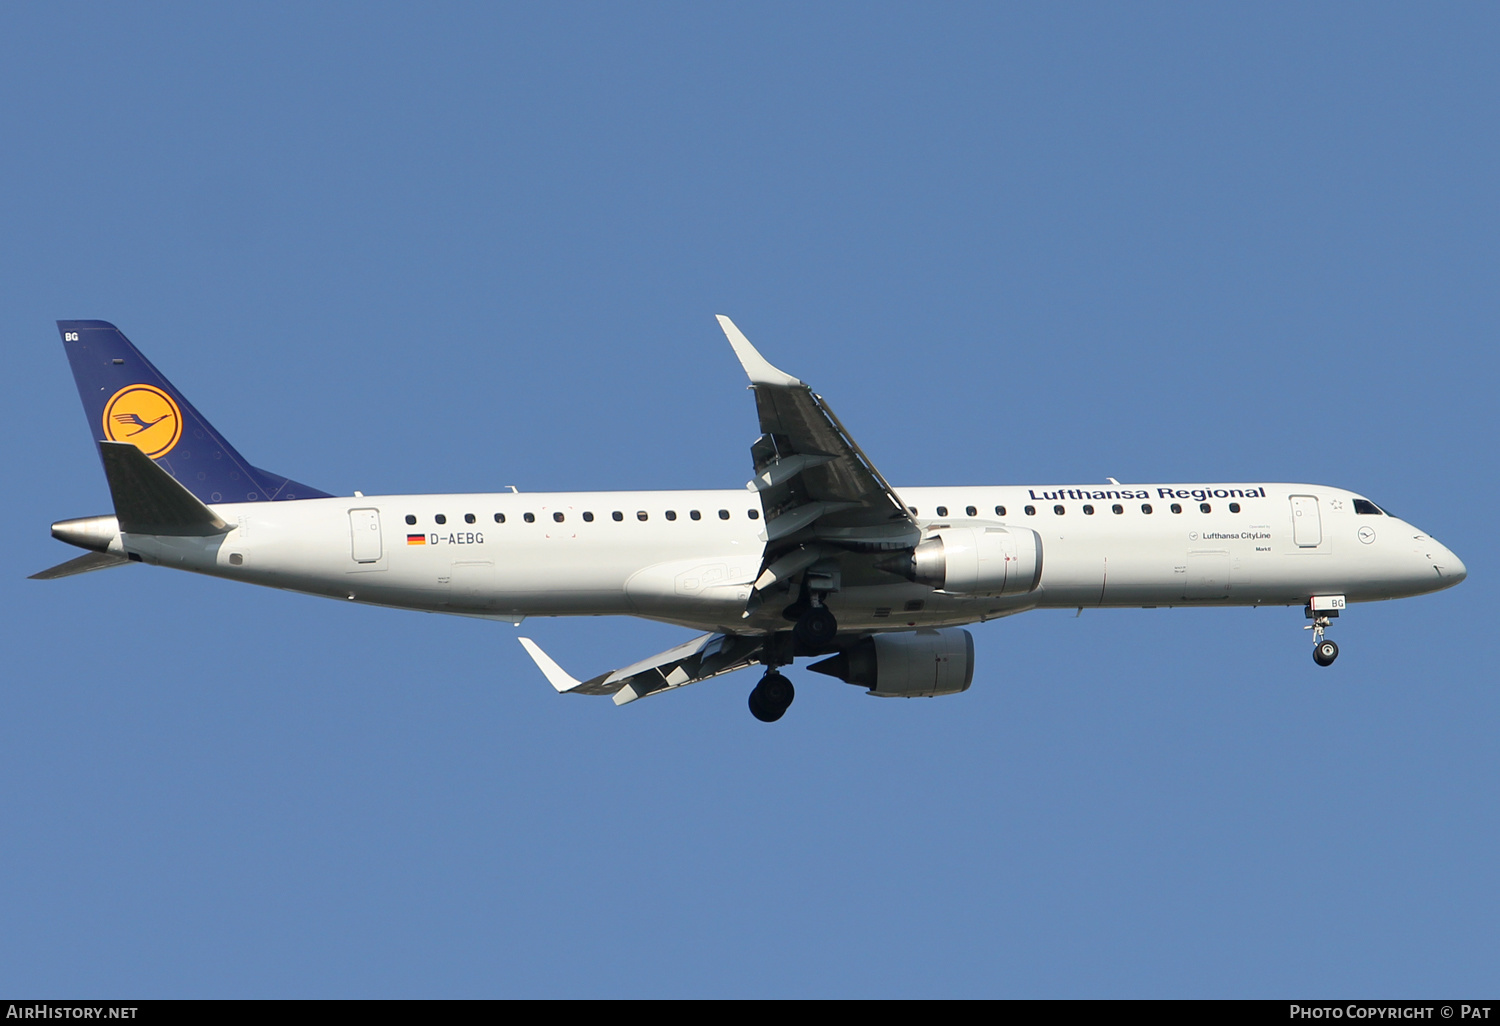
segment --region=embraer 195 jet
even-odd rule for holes
[[[1339,650],[1324,632],[1349,603],[1412,596],[1454,586],[1467,575],[1463,562],[1438,541],[1353,492],[1323,486],[1258,482],[893,488],[819,395],[766,360],[726,316],[718,321],[752,384],[762,433],[751,447],[754,475],[744,490],[400,495],[337,497],[250,465],[111,323],[90,320],[57,322],[113,497],[114,513],[56,522],[52,536],[90,552],[33,576],[46,580],[137,561],[354,602],[520,623],[529,616],[626,615],[665,621],[705,633],[666,652],[582,681],[571,676],[528,638],[518,640],[560,693],[612,696],[618,705],[758,664],[767,670],[748,696],[751,713],[764,722],[779,720],[795,695],[781,669],[800,657],[824,657],[809,668],[889,697],[939,696],[968,690],[974,674],[974,644],[962,626],[1040,608],[1284,605],[1304,608],[1319,666],[1331,665]]]

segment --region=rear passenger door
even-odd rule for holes
[[[355,565],[354,569],[363,570],[384,569],[383,558],[384,554],[379,511],[371,508],[349,510],[349,519],[351,542],[351,556]]]

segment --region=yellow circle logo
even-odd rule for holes
[[[112,396],[105,406],[103,418],[104,437],[109,441],[131,442],[153,459],[163,457],[177,444],[182,432],[181,410],[166,392],[152,385],[136,384],[121,389]]]

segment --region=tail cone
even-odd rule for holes
[[[904,578],[910,581],[915,581],[915,562],[912,552],[908,550],[879,560],[874,563],[875,568]]]
[[[823,674],[847,681],[849,677],[849,658],[847,654],[841,652],[831,657],[810,665],[807,669]]]

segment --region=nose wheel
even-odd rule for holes
[[[754,717],[762,722],[774,722],[780,719],[795,698],[795,690],[790,679],[773,669],[766,674],[749,695],[749,709]]]
[[[1345,606],[1344,596],[1314,596],[1305,608],[1305,616],[1314,622],[1303,629],[1313,631],[1314,650],[1313,657],[1316,664],[1325,667],[1331,665],[1340,653],[1337,644],[1325,638],[1324,634],[1331,624],[1331,619],[1338,617],[1340,612]]]

